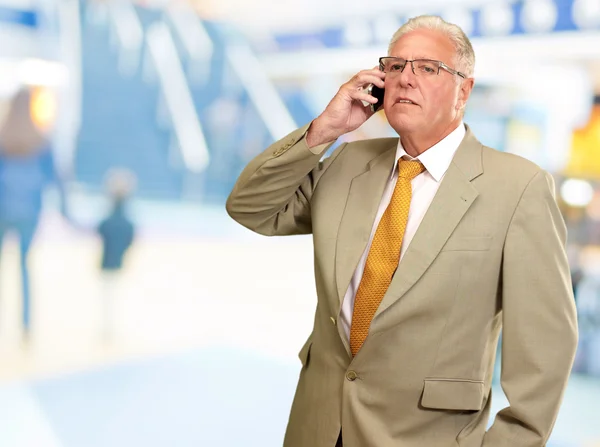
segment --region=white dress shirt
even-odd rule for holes
[[[400,257],[401,260],[406,251],[437,191],[455,153],[466,134],[465,125],[461,122],[457,128],[442,140],[421,154],[417,158],[427,169],[412,180],[412,196],[407,225],[403,239]],[[398,160],[402,158],[410,160],[415,160],[407,154],[399,140],[395,158],[395,163],[381,200],[371,233],[370,239],[355,271],[343,300],[340,318],[343,329],[349,340],[355,298],[363,273],[367,256],[379,222],[391,199],[398,176]]]

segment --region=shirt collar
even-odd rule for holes
[[[416,160],[420,161],[425,167],[427,171],[434,178],[436,182],[440,182],[445,173],[449,167],[456,151],[460,145],[466,133],[465,124],[461,121],[458,127],[443,139],[433,146],[418,156]],[[400,138],[398,144],[395,159],[395,163],[391,175],[392,178],[397,169],[399,159],[404,157],[405,159],[412,160],[414,158],[407,154],[403,146]]]

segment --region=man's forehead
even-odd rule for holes
[[[432,59],[443,60],[453,56],[455,53],[455,49],[450,39],[442,33],[436,30],[418,29],[401,36],[391,49],[390,55],[407,59]]]
[[[409,57],[405,57],[401,55],[397,55],[393,54],[390,56],[395,57],[396,57],[400,59],[437,59],[430,54],[422,53],[414,53],[413,55]]]

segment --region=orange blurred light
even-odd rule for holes
[[[38,128],[45,131],[49,130],[54,123],[55,119],[57,106],[55,94],[49,89],[41,87],[36,87],[32,89],[30,107],[31,118]]]
[[[593,178],[600,179],[600,105],[595,105],[592,110],[589,122],[585,127],[576,130],[573,135],[569,161],[566,170],[566,174],[570,176],[577,177]]]

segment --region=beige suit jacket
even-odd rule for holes
[[[552,176],[527,160],[482,146],[467,127],[466,134],[375,315],[366,341],[354,359],[338,321],[342,300],[369,238],[381,196],[392,169],[398,138],[376,139],[343,144],[324,160],[305,144],[306,125],[271,146],[246,166],[227,201],[228,215],[244,226],[263,235],[313,234],[314,268],[318,300],[313,329],[299,355],[302,367],[285,437],[284,447],[334,447],[341,428],[345,447],[536,447],[545,445],[554,424],[571,369],[577,342],[577,324],[568,263],[565,253],[566,228],[556,203]],[[491,399],[491,380],[499,331],[503,328],[501,384],[511,405],[499,413],[487,431]]]

